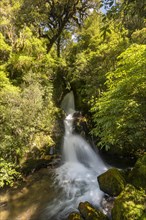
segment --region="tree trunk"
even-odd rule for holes
[[[57,40],[57,55],[60,59],[61,51],[61,36],[59,36]]]

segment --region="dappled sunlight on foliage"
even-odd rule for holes
[[[107,11],[103,13],[101,9],[101,2],[97,0],[87,1],[68,1],[64,0],[58,1],[54,0],[46,2],[38,0],[34,1],[24,0],[1,0],[0,21],[0,121],[0,153],[5,171],[10,171],[9,179],[7,184],[4,179],[0,185],[9,184],[13,184],[13,172],[15,176],[15,165],[20,169],[21,165],[27,158],[32,149],[36,147],[40,151],[44,147],[49,149],[59,143],[61,134],[60,127],[63,129],[62,121],[59,120],[62,113],[60,108],[60,104],[64,96],[68,91],[73,90],[75,97],[76,109],[86,114],[89,119],[89,125],[92,135],[97,138],[97,147],[112,151],[121,155],[138,155],[145,151],[146,147],[146,140],[145,136],[146,128],[146,73],[146,49],[145,6],[144,1],[129,1],[125,0],[114,4],[114,1],[102,1],[106,6]],[[11,171],[11,164],[15,164]]]
[[[144,206],[145,198],[145,194],[143,190],[138,190],[131,185],[127,185],[121,194],[116,198],[114,207],[112,211],[112,219],[115,220],[119,220],[123,219],[128,220],[136,220],[140,218],[144,212],[145,210],[145,204]]]
[[[116,67],[116,61],[117,57],[124,49],[128,44],[128,40],[126,37],[126,30],[120,30],[119,27],[115,27],[115,24],[111,22],[110,27],[112,33],[109,33],[104,41],[101,35],[101,30],[102,24],[100,14],[95,13],[87,19],[82,30],[78,34],[78,42],[74,44],[74,45],[69,58],[67,58],[69,65],[69,72],[68,76],[73,85],[77,83],[78,85],[77,91],[79,92],[84,102],[90,105],[90,101],[92,96],[99,96],[102,91],[106,89],[105,83],[106,79],[105,74],[110,70],[114,70]]]
[[[93,133],[101,137],[101,141],[98,145],[105,146],[114,147],[118,150],[125,151],[130,154],[136,152],[140,148],[145,150],[146,142],[145,135],[146,127],[146,123],[145,119],[146,115],[145,109],[146,109],[145,97],[146,85],[146,77],[145,75],[146,65],[145,61],[146,57],[146,45],[137,45],[133,44],[135,45],[130,46],[126,51],[119,56],[118,66],[116,70],[112,72],[107,73],[107,82],[108,90],[102,94],[102,97],[98,100],[96,102],[91,109],[94,114],[93,117],[96,126],[93,130]]]
[[[3,59],[3,63],[0,67],[0,108],[1,118],[0,116],[1,124],[0,130],[1,144],[1,150],[0,157],[3,162],[4,172],[8,173],[8,177],[4,175],[0,186],[8,185],[12,185],[14,180],[16,180],[18,176],[15,168],[18,164],[18,170],[21,162],[26,156],[29,151],[35,146],[41,148],[45,145],[50,146],[54,145],[54,126],[58,117],[58,110],[54,103],[53,96],[53,84],[54,70],[56,65],[56,61],[51,55],[46,53],[46,48],[44,40],[41,40],[33,36],[33,34],[29,28],[22,29],[22,31],[16,41],[12,51],[11,52],[11,47],[6,44],[3,36],[1,39],[3,47],[2,47],[0,52],[3,56],[3,51],[8,52],[7,58]],[[42,146],[36,141],[41,134],[42,140]],[[11,164],[15,164],[12,169]],[[43,142],[43,134],[45,140]]]

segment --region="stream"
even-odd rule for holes
[[[106,166],[100,157],[92,148],[88,142],[79,135],[73,133],[73,114],[75,111],[74,105],[74,101],[73,92],[69,92],[65,97],[62,103],[62,107],[66,113],[66,117],[64,123],[65,127],[65,131],[63,147],[63,164],[59,167],[54,170],[54,185],[59,189],[57,194],[54,200],[50,201],[47,206],[36,220],[62,220],[66,219],[70,212],[77,211],[77,208],[80,202],[88,201],[89,202],[96,207],[100,207],[100,204],[103,197],[103,192],[99,188],[97,180],[97,176],[106,171],[107,167]]]

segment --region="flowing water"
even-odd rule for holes
[[[75,112],[74,105],[74,99],[73,94],[71,91],[64,99],[62,103],[62,107],[67,115],[64,122],[65,126],[65,132],[63,148],[63,163],[60,167],[55,170],[55,180],[54,184],[60,188],[56,194],[56,198],[48,204],[48,206],[42,215],[42,219],[49,220],[62,220],[66,219],[70,212],[76,211],[78,206],[80,202],[88,201],[89,202],[97,207],[100,207],[100,203],[103,196],[103,192],[99,188],[97,180],[97,176],[106,171],[107,167],[98,155],[93,150],[89,143],[85,140],[79,135],[73,133],[73,113]]]

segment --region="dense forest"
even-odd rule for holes
[[[58,144],[62,133],[60,122],[63,115],[60,105],[62,98],[68,91],[73,90],[75,95],[76,109],[83,112],[89,121],[90,133],[96,140],[97,147],[118,155],[124,155],[138,157],[144,154],[146,147],[146,27],[146,4],[144,0],[125,0],[117,1],[107,0],[103,1],[95,0],[71,0],[73,1],[63,0],[59,1],[55,0],[1,0],[0,5],[0,125],[0,166],[1,170],[0,179],[0,187],[7,185],[13,185],[13,182],[17,179],[21,178],[21,169],[28,158],[43,158],[47,153],[50,147]]]

